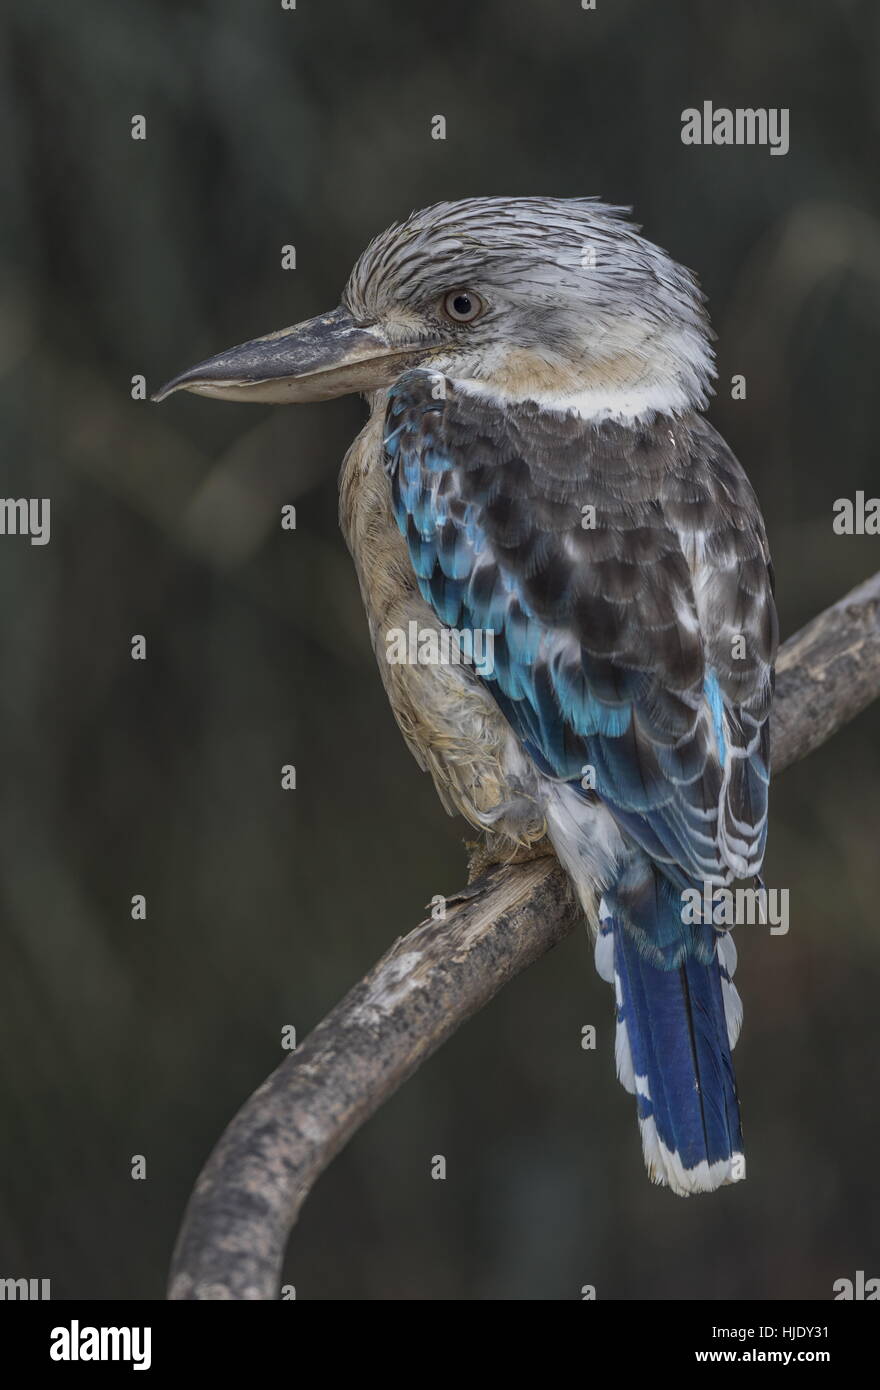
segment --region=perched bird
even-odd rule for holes
[[[172,379],[155,399],[181,389],[223,399],[298,403],[364,392],[371,415],[342,464],[340,508],[388,698],[405,738],[447,807],[513,850],[549,837],[594,927],[597,969],[615,989],[617,1075],[636,1100],[645,1160],[651,1178],[686,1196],[744,1177],[739,1109],[731,1053],[741,1022],[733,940],[710,919],[714,894],[761,869],[767,829],[768,728],[777,632],[768,544],[757,500],[738,461],[703,414],[715,368],[703,298],[692,275],[642,236],[621,210],[590,199],[474,198],[424,209],[379,235],[362,254],[334,311],[226,351]],[[389,659],[390,634],[413,632],[448,642],[462,660]],[[468,662],[467,634],[490,638],[492,661]],[[707,887],[710,909],[694,916],[682,903]]]

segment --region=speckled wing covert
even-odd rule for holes
[[[676,888],[756,873],[763,855],[767,824],[768,720],[777,632],[767,545],[758,505],[743,471],[719,435],[703,417],[659,418],[645,427],[599,424],[521,404],[500,407],[445,382],[446,399],[434,399],[438,379],[421,370],[404,375],[391,393],[386,430],[387,463],[398,524],[406,539],[422,594],[445,625],[494,630],[495,671],[486,683],[534,761],[550,776],[580,784],[585,765],[595,769],[595,789],[623,828],[661,868]]]

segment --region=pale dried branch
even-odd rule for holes
[[[286,1243],[301,1206],[317,1178],[368,1117],[469,1017],[485,1005],[508,981],[569,934],[580,918],[557,860],[545,857],[494,869],[448,900],[445,922],[426,921],[398,941],[248,1100],[225,1132],[201,1174],[188,1207],[173,1262],[169,1298],[181,1300],[275,1299]],[[880,694],[880,572],[800,630],[781,650],[772,722],[774,773],[809,754]]]

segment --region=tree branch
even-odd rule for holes
[[[427,921],[399,940],[255,1092],[226,1130],[205,1167],[191,1197],[173,1260],[169,1296],[174,1300],[275,1299],[288,1235],[314,1182],[362,1124],[467,1018],[479,1010],[511,979],[569,934],[581,917],[556,858],[545,857],[493,869],[448,900],[445,922]],[[809,754],[880,694],[880,572],[788,639],[780,654],[772,728],[774,773]]]

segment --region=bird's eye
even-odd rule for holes
[[[474,291],[458,289],[448,293],[443,300],[443,309],[447,316],[457,322],[464,323],[473,322],[483,311],[485,306],[481,298]]]

